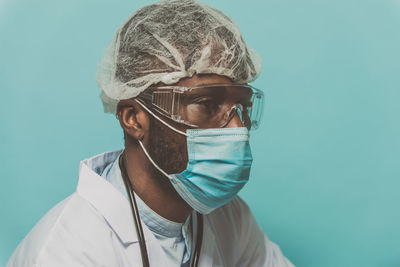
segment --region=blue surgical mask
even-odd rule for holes
[[[249,142],[249,131],[246,127],[232,128],[198,129],[190,129],[184,133],[172,127],[150,111],[150,113],[167,126],[177,132],[187,136],[188,163],[186,169],[182,172],[178,174],[168,174],[161,169],[152,159],[141,142],[139,141],[140,145],[152,164],[161,172],[168,177],[178,194],[195,210],[202,214],[206,214],[223,205],[232,200],[249,180],[250,170],[252,162],[252,157]]]

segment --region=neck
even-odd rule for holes
[[[151,163],[137,142],[133,144],[127,145],[126,144],[124,154],[124,162],[126,170],[134,191],[150,208],[161,216],[171,221],[183,223],[192,211],[192,209],[178,194],[173,187],[168,178],[157,170]]]

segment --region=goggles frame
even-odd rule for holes
[[[262,117],[264,102],[264,92],[248,84],[222,83],[218,83],[214,84],[206,84],[193,87],[183,86],[165,86],[149,87],[138,96],[136,98],[147,106],[151,105],[156,112],[178,123],[180,123],[193,128],[197,128],[201,127],[184,120],[180,114],[179,107],[181,103],[181,95],[189,91],[200,89],[216,87],[243,87],[251,90],[252,94],[250,98],[251,99],[250,114],[248,114],[250,121],[249,129],[256,130],[259,126]],[[230,112],[235,109],[240,109],[240,112],[243,112],[243,108],[237,108],[243,106],[236,102],[229,111]],[[222,124],[218,127],[224,127],[233,116],[229,114],[228,121]],[[255,102],[258,105],[254,105]]]

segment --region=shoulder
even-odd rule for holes
[[[250,209],[243,199],[238,196],[231,201],[225,205],[217,209],[211,213],[206,216],[207,220],[213,225],[218,228],[222,228],[228,230],[235,230],[235,233],[238,233],[237,229],[238,231],[251,217],[252,219],[252,214]]]
[[[71,254],[79,251],[79,254],[83,254],[87,249],[94,250],[102,250],[99,246],[100,242],[110,239],[110,229],[101,214],[98,213],[92,205],[75,193],[56,205],[50,210],[46,214],[33,228],[20,244],[14,252],[9,261],[7,267],[22,266],[42,266],[41,263],[45,266],[67,266],[72,263],[68,260],[61,264],[59,262],[66,259],[72,259]],[[109,241],[104,243],[110,243]]]
[[[221,253],[221,255],[225,255],[226,260],[232,261],[232,266],[280,266],[284,267],[289,266],[293,266],[291,262],[283,255],[280,249],[276,244],[269,240],[267,236],[257,223],[249,207],[244,200],[238,196],[227,204],[206,216],[208,224],[214,233],[215,239]]]
[[[213,235],[216,243],[219,244],[219,248],[224,255],[231,255],[234,257],[241,253],[242,245],[246,243],[249,236],[249,232],[256,231],[252,235],[257,237],[258,242],[263,242],[264,236],[265,234],[256,227],[254,229],[255,223],[251,211],[246,203],[238,196],[225,205],[204,216],[205,220],[205,227],[207,227],[214,233]]]

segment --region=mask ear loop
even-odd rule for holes
[[[149,113],[155,118],[163,124],[172,130],[180,134],[185,136],[189,136],[188,134],[175,128],[167,123],[161,119],[156,115],[139,100],[137,99],[134,100],[140,105]]]
[[[140,101],[136,99],[134,100],[140,105],[155,118],[172,130],[176,132],[185,136],[187,136],[189,135],[171,126],[167,123],[165,122],[157,116],[149,109]],[[142,140],[138,140],[140,146],[148,159],[156,169],[169,179],[171,179],[171,177],[155,163],[149,154],[141,141]]]
[[[140,140],[138,140],[141,147],[143,151],[148,159],[153,165],[156,169],[169,179],[171,179],[171,177],[155,163],[150,156],[145,148],[143,144]]]

